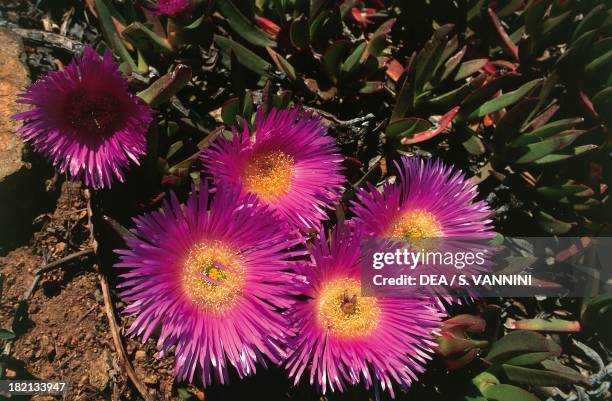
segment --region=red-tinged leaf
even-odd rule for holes
[[[355,21],[359,23],[364,27],[369,24],[373,23],[368,17],[371,15],[376,13],[376,10],[372,8],[361,8],[353,7],[351,10],[351,15]]]
[[[272,21],[264,17],[259,16],[255,16],[255,21],[256,25],[269,35],[271,38],[276,39],[281,29],[279,26]]]
[[[385,134],[389,140],[394,140],[398,141],[407,136],[412,136],[415,132],[419,132],[428,129],[433,125],[428,121],[423,119],[417,118],[403,118],[390,123],[387,127]]]
[[[542,319],[525,319],[514,322],[513,326],[514,329],[550,332],[568,332],[575,333],[580,332],[580,323],[577,321],[568,321],[560,319],[552,319],[548,320]]]
[[[387,63],[386,74],[395,82],[397,82],[400,78],[404,72],[404,68],[397,60],[393,59],[392,59]]]
[[[235,0],[224,0],[216,3],[220,12],[227,21],[229,25],[235,33],[239,35],[247,41],[257,46],[268,47],[276,47],[276,42],[266,35],[264,31],[258,28],[256,24],[244,15],[238,7],[234,3]]]
[[[273,61],[279,70],[283,72],[291,81],[296,81],[297,77],[295,69],[286,59],[269,47],[266,47],[266,49],[270,55]]]
[[[453,119],[459,111],[459,105],[445,114],[440,120],[438,126],[434,129],[416,133],[411,136],[413,137],[406,137],[401,140],[402,145],[408,145],[425,141],[434,137],[438,135],[443,132],[449,125]]]
[[[506,32],[499,19],[496,13],[490,8],[488,8],[487,11],[490,20],[497,34],[502,48],[507,54],[511,56],[514,61],[519,62],[519,58],[518,49],[516,45],[512,41]]]
[[[475,348],[472,348],[464,354],[458,358],[444,358],[442,361],[448,370],[452,371],[459,369],[463,367],[474,360],[478,356],[479,350]]]
[[[473,333],[482,333],[485,329],[486,325],[486,321],[481,317],[476,315],[463,314],[452,317],[444,322],[442,327],[442,331],[451,331],[456,332],[456,329],[459,329]]]
[[[485,359],[494,364],[503,363],[512,358],[526,353],[537,352],[549,352],[551,356],[557,356],[561,354],[561,349],[554,341],[550,340],[538,333],[530,331],[519,331],[511,332],[495,342]]]

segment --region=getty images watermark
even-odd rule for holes
[[[612,237],[545,237],[499,238],[492,240],[461,238],[450,238],[421,239],[410,242],[392,242],[380,239],[365,239],[362,244],[362,269],[361,274],[363,296],[412,297],[447,296],[494,297],[526,297],[541,296],[574,297],[590,296],[612,290]]]

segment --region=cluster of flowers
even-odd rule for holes
[[[361,297],[360,272],[360,239],[367,237],[410,238],[451,236],[488,237],[491,232],[487,204],[475,201],[476,189],[461,173],[437,162],[404,157],[397,166],[400,175],[397,183],[386,183],[380,191],[373,185],[359,191],[351,207],[352,219],[327,233],[323,228],[328,213],[340,200],[344,181],[339,150],[318,117],[298,109],[258,113],[253,132],[247,127],[234,131],[232,139],[222,139],[201,153],[201,159],[213,181],[194,188],[183,206],[172,193],[159,210],[134,219],[133,236],[126,238],[128,249],[120,249],[121,295],[127,304],[125,312],[135,318],[128,332],[146,341],[155,333],[161,356],[175,350],[175,376],[180,380],[226,383],[231,365],[240,378],[255,373],[257,364],[283,364],[297,384],[304,374],[323,391],[343,390],[349,385],[379,386],[393,393],[392,381],[406,388],[423,371],[445,312],[436,300]],[[122,182],[127,165],[146,153],[146,132],[153,112],[130,92],[110,53],[101,58],[90,48],[61,72],[52,72],[23,94],[21,101],[35,107],[15,117],[26,120],[20,132],[33,147],[47,155],[59,169],[95,188],[109,187],[114,178]],[[303,233],[308,230],[320,233],[310,240]]]

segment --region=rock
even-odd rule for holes
[[[0,28],[0,221],[2,225],[0,232],[0,257],[24,243],[28,243],[33,232],[32,222],[36,216],[49,212],[54,208],[59,191],[46,191],[45,180],[53,175],[54,171],[42,156],[28,152],[21,139],[15,132],[20,123],[11,119],[14,114],[26,110],[25,106],[15,102],[18,94],[24,90],[29,82],[28,71],[21,61],[20,56],[23,51],[21,40],[9,30]]]
[[[19,170],[23,165],[22,159],[23,143],[21,139],[15,132],[20,122],[12,121],[11,116],[26,109],[23,105],[15,103],[16,95],[24,90],[29,82],[27,69],[20,60],[20,56],[23,51],[23,45],[19,37],[7,30],[0,28],[0,181],[9,175]]]

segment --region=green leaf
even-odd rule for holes
[[[571,144],[581,135],[586,131],[582,130],[567,130],[569,131],[564,131],[542,141],[528,144],[519,149],[520,155],[515,162],[519,164],[532,163],[552,153],[563,149]]]
[[[517,134],[527,118],[539,100],[532,98],[527,98],[509,110],[497,123],[493,136],[493,140],[497,151],[503,151],[508,141],[509,141]]]
[[[231,126],[235,124],[236,120],[236,116],[241,112],[240,104],[240,100],[237,96],[228,100],[222,105],[221,116],[222,120],[227,126]]]
[[[587,145],[582,145],[571,148],[564,149],[564,153],[553,153],[543,157],[535,161],[534,163],[539,165],[553,163],[563,161],[583,154],[594,150],[598,148],[598,146],[593,144],[585,144]]]
[[[602,113],[603,113],[612,109],[612,86],[608,86],[593,96],[592,101],[595,108]]]
[[[381,55],[386,48],[387,44],[386,36],[390,31],[396,20],[395,18],[391,18],[380,25],[371,37],[367,45],[367,53],[373,56],[377,57]]]
[[[547,213],[540,211],[538,214],[538,224],[542,230],[550,234],[559,235],[565,234],[569,232],[577,223],[570,223],[562,221],[558,219]]]
[[[336,84],[340,70],[340,66],[344,57],[350,49],[350,42],[343,40],[342,41],[338,41],[330,45],[325,52],[322,62],[322,66],[324,71],[333,82]]]
[[[588,186],[581,184],[573,184],[569,183],[571,184],[566,184],[554,186],[544,186],[536,188],[536,191],[540,194],[544,196],[556,198],[561,198],[578,194],[584,193],[589,194],[587,193],[593,194],[594,192]]]
[[[534,352],[532,353],[526,353],[512,358],[508,360],[504,363],[508,365],[519,366],[527,366],[536,364],[542,362],[550,357],[550,352]]]
[[[136,47],[141,50],[151,52],[155,51],[167,54],[171,54],[174,50],[167,38],[159,36],[159,35],[140,22],[133,22],[125,28],[122,34],[128,40]]]
[[[140,70],[125,46],[117,30],[108,6],[106,0],[94,0],[95,8],[97,12],[100,23],[100,27],[105,40],[107,43],[120,58],[129,66],[131,70],[141,74],[147,72]]]
[[[146,89],[138,93],[137,95],[152,107],[157,107],[166,102],[173,96],[177,94],[182,88],[186,86],[191,79],[192,75],[191,67],[183,64],[180,64],[175,67],[174,71],[164,75],[154,82]]]
[[[578,24],[575,29],[572,35],[571,42],[573,42],[579,37],[589,30],[598,28],[604,20],[606,15],[607,14],[603,11],[607,8],[605,4],[599,4],[591,9],[583,18]]]
[[[299,49],[303,49],[307,47],[309,42],[308,24],[305,19],[297,19],[292,22],[290,26],[290,40],[293,46]]]
[[[446,37],[448,33],[455,27],[451,24],[448,24],[441,27],[436,30],[430,39],[419,53],[416,60],[416,65],[414,81],[414,85],[417,91],[420,91],[428,80],[432,77],[435,72],[435,69],[444,51],[447,42]]]
[[[11,340],[15,338],[15,334],[12,331],[5,329],[0,328],[0,340]]]
[[[612,50],[610,50],[605,53],[592,61],[585,66],[585,73],[589,75],[596,73],[599,70],[607,65],[612,62]]]
[[[222,49],[227,52],[231,50],[239,62],[247,68],[260,75],[265,76],[269,76],[268,72],[272,65],[258,55],[240,44],[232,40],[219,35],[215,35],[214,38],[215,43]]]
[[[227,21],[233,31],[249,42],[256,46],[269,47],[276,47],[276,42],[268,37],[263,30],[257,27],[253,21],[244,16],[232,0],[224,0],[216,2],[220,12]]]
[[[485,57],[481,59],[475,59],[463,62],[460,66],[456,74],[455,73],[454,81],[459,81],[464,79],[476,73],[481,70],[488,61]]]
[[[541,141],[571,128],[583,122],[584,118],[569,118],[555,121],[545,124],[530,132],[521,135],[511,142],[510,146],[515,148],[525,146],[529,144]]]
[[[353,51],[341,65],[340,68],[340,72],[342,76],[346,76],[350,74],[355,70],[359,63],[366,48],[366,42],[361,42]]]
[[[515,357],[526,353],[541,352],[547,352],[552,356],[558,356],[561,352],[560,347],[553,341],[546,338],[540,334],[535,332],[518,330],[509,333],[495,342],[485,359],[494,364],[503,363],[508,360]]]
[[[360,93],[367,94],[371,94],[376,93],[382,90],[383,90],[384,86],[383,82],[379,81],[366,81],[361,87],[358,92]]]
[[[583,383],[585,380],[579,373],[572,370],[571,372],[562,369],[554,370],[535,369],[526,367],[503,364],[502,369],[508,378],[508,379],[517,384],[537,386],[557,386],[571,384]],[[551,361],[543,361],[546,362],[553,362]]]
[[[537,86],[544,80],[541,79],[536,79],[525,84],[514,91],[506,93],[498,97],[488,101],[468,115],[466,120],[470,121],[477,118],[481,118],[496,111],[515,103],[530,93]]]
[[[419,132],[424,131],[432,127],[432,124],[428,121],[423,119],[417,118],[404,118],[397,120],[387,126],[385,133],[388,139],[395,141],[399,141],[403,138],[407,138],[412,137],[415,133]]]
[[[472,113],[488,99],[497,93],[501,89],[516,82],[520,77],[517,73],[508,73],[497,78],[491,81],[475,90],[461,102],[461,107],[462,111],[459,115],[458,121],[464,121],[466,116]]]
[[[524,16],[526,31],[529,35],[534,36],[538,35],[540,31],[545,14],[552,0],[531,0],[525,9]]]
[[[521,388],[514,386],[506,384],[497,384],[489,386],[483,391],[483,395],[489,400],[496,401],[540,401],[540,399],[531,393]]]
[[[297,77],[295,69],[286,59],[269,47],[265,48],[267,50],[278,69],[284,73],[292,81],[296,81]]]

